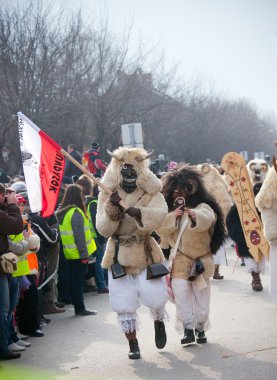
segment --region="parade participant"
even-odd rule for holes
[[[103,184],[113,192],[111,195],[100,189],[96,219],[96,227],[100,234],[109,239],[102,263],[103,268],[108,269],[110,299],[113,310],[117,313],[120,327],[128,339],[130,348],[129,359],[140,359],[140,351],[136,334],[138,327],[138,321],[137,310],[141,304],[149,308],[154,319],[155,339],[156,347],[160,349],[166,345],[166,335],[164,323],[165,313],[165,304],[167,300],[167,293],[164,278],[158,278],[151,280],[147,280],[147,267],[149,263],[162,263],[164,259],[162,252],[155,240],[150,236],[151,232],[161,225],[167,212],[167,206],[161,192],[161,182],[149,169],[149,163],[147,159],[151,156],[144,149],[120,147],[112,153],[107,152],[112,156],[112,160],[102,180]],[[119,262],[127,274],[118,279],[112,272],[113,264]],[[121,199],[131,207],[124,210],[120,205]]]
[[[267,164],[266,160],[262,159],[255,158],[255,159],[249,161],[246,165],[247,170],[253,187],[256,183],[263,183],[264,180],[269,169],[268,162]]]
[[[277,210],[277,166],[274,157],[274,167],[270,168],[268,173],[263,183],[259,193],[255,199],[255,203],[257,207],[261,213],[261,217],[263,224],[265,237],[270,244],[269,267],[269,293],[274,296],[277,296],[277,228],[277,220],[276,216]]]
[[[84,155],[84,159],[87,163],[87,168],[91,174],[92,173],[95,177],[102,177],[102,176],[105,171],[107,167],[105,163],[102,160],[100,154],[100,147],[99,143],[95,142],[93,142],[91,146],[91,149],[85,152]]]
[[[231,238],[236,244],[237,251],[239,257],[243,258],[247,269],[248,273],[251,273],[252,278],[252,282],[251,286],[254,291],[262,291],[263,287],[261,281],[260,274],[264,272],[265,266],[265,259],[263,255],[262,261],[256,262],[250,252],[246,242],[239,215],[236,204],[234,204],[231,208],[227,216],[226,222],[228,233]],[[253,190],[255,196],[257,195],[263,183],[258,183],[254,185]]]
[[[216,201],[207,191],[204,185],[202,175],[196,167],[192,167],[185,164],[179,164],[176,169],[164,175],[163,180],[163,191],[169,210],[161,228],[157,231],[161,237],[161,246],[165,249],[175,246],[176,240],[180,239],[171,273],[171,285],[175,300],[177,324],[182,323],[184,330],[184,336],[181,340],[181,344],[185,345],[195,342],[195,334],[197,343],[206,343],[207,339],[205,333],[209,325],[210,285],[210,277],[214,274],[213,255],[224,242],[225,236],[225,231],[222,211]],[[193,267],[199,272],[203,271],[202,275],[192,277]],[[186,221],[187,224],[181,236],[180,231]],[[183,204],[178,206],[180,200],[183,200]]]
[[[84,203],[84,197],[82,194],[82,188],[78,185],[73,184],[67,186],[64,195],[60,208],[56,214],[59,224],[59,228],[65,257],[68,261],[70,282],[70,293],[75,312],[75,315],[84,316],[98,314],[95,310],[90,311],[85,308],[83,293],[83,283],[88,264],[89,258],[96,250],[96,245],[90,231],[89,222]]]

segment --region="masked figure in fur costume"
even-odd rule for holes
[[[146,269],[150,259],[149,251],[154,263],[161,263],[165,260],[160,248],[150,233],[161,225],[167,213],[167,206],[163,196],[160,191],[162,186],[160,181],[149,169],[148,155],[145,149],[120,147],[112,153],[107,152],[112,156],[112,160],[102,180],[103,184],[113,192],[110,196],[100,188],[96,220],[96,226],[100,234],[109,238],[102,263],[103,268],[108,269],[110,299],[113,310],[118,313],[118,318],[121,329],[125,334],[129,342],[130,349],[129,359],[140,359],[140,352],[136,335],[138,325],[136,312],[141,303],[149,308],[153,316],[155,332],[155,341],[157,348],[163,348],[166,343],[166,334],[163,320],[165,315],[165,304],[167,300],[167,293],[164,278],[158,278],[150,281],[146,279]],[[117,252],[119,262],[125,270],[126,276],[114,279],[110,268],[114,262],[115,252]],[[131,207],[124,210],[120,205],[121,200]]]
[[[175,170],[166,174],[163,178],[163,191],[169,210],[161,228],[157,231],[161,237],[161,246],[166,249],[174,246],[179,234],[180,228],[188,217],[188,223],[181,236],[175,259],[173,263],[171,274],[171,284],[175,301],[177,322],[182,322],[184,329],[184,336],[180,343],[186,345],[195,342],[195,334],[197,343],[206,343],[205,331],[209,324],[210,282],[209,278],[214,274],[213,255],[224,242],[225,232],[222,210],[213,197],[207,192],[200,171],[195,167],[190,167],[181,163]],[[191,269],[196,259],[200,259],[204,268],[203,276],[205,288],[200,289],[198,280],[190,277]],[[186,205],[175,208],[176,199],[183,197]]]
[[[277,165],[275,159],[273,160],[274,166],[270,168],[262,185],[261,189],[259,193],[255,199],[255,203],[257,207],[261,213],[261,218],[263,223],[265,236],[270,245],[269,264],[269,293],[273,296],[277,296],[277,216]]]

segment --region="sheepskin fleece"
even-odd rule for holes
[[[131,148],[121,147],[112,152],[122,160],[119,161],[113,157],[109,165],[101,182],[109,188],[110,190],[115,191],[120,187],[122,180],[121,170],[124,164],[129,164],[134,166],[138,176],[137,181],[137,187],[142,190],[146,191],[148,193],[153,194],[161,190],[162,186],[161,181],[150,171],[149,166],[150,163],[148,159],[138,162],[137,159],[145,157],[147,153],[144,149],[138,148]]]
[[[212,194],[221,208],[224,216],[224,220],[225,222],[228,213],[233,203],[230,195],[228,190],[228,186],[225,180],[222,175],[218,171],[218,170],[211,165],[205,163],[204,165],[202,164],[197,165],[197,169],[199,169],[203,175],[204,182],[207,189],[210,194]]]
[[[269,170],[269,168],[267,162],[263,159],[252,159],[254,160],[250,160],[246,165],[247,170],[253,187],[256,183],[264,182],[266,176]],[[255,170],[258,169],[260,170],[260,179],[257,181],[255,177]],[[254,167],[251,170],[250,166]],[[268,168],[265,170],[263,169]]]
[[[211,237],[214,225],[216,221],[216,216],[213,210],[206,203],[200,203],[194,210],[196,214],[196,225],[194,226],[189,222],[181,238],[180,242],[173,265],[172,274],[172,278],[177,278],[188,279],[193,259],[200,258],[205,268],[203,275],[206,280],[213,275],[214,269],[213,258],[210,249]],[[174,247],[176,241],[182,224],[185,218],[184,214],[176,227],[176,222],[175,211],[168,213],[162,225],[157,231],[161,238],[161,247],[163,248]]]
[[[264,232],[265,236],[269,243],[273,243],[273,240],[277,239],[277,174],[273,166],[267,174],[262,186],[260,190],[255,199],[255,203],[261,214],[262,221],[264,226]]]
[[[121,168],[117,160],[113,159],[115,166],[108,168],[102,180],[103,183],[113,191],[117,190],[122,200],[130,206],[139,208],[141,212],[141,216],[142,226],[139,225],[135,218],[129,216],[128,214],[124,214],[124,218],[120,221],[112,220],[105,210],[109,209],[106,202],[109,202],[109,195],[101,189],[99,194],[96,219],[96,227],[100,234],[108,238],[107,246],[102,263],[102,268],[109,269],[113,263],[115,248],[115,244],[114,235],[119,236],[121,241],[118,256],[118,260],[124,267],[127,273],[134,274],[138,273],[148,265],[146,252],[144,246],[146,239],[152,249],[152,255],[155,263],[160,263],[164,261],[164,257],[160,248],[156,242],[149,234],[161,225],[168,211],[167,205],[161,192],[161,181],[148,169],[141,170],[138,178],[139,186],[134,192],[128,194],[122,188],[117,185],[118,181],[116,174]],[[146,165],[144,161],[138,164]],[[118,166],[115,171],[111,170]]]

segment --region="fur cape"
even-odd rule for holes
[[[260,190],[255,199],[255,203],[261,214],[262,221],[264,226],[264,233],[267,240],[271,243],[272,241],[277,239],[277,217],[276,219],[277,211],[277,174],[273,166],[267,174],[265,179]]]
[[[232,199],[230,195],[228,190],[228,186],[225,180],[215,167],[206,163],[196,165],[203,175],[204,183],[206,188],[210,194],[212,194],[221,208],[224,216],[224,221],[226,221],[227,214],[233,204]]]

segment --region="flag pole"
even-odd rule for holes
[[[61,154],[67,158],[85,174],[96,184],[100,187],[107,193],[110,195],[112,194],[112,191],[107,187],[97,178],[91,173],[81,164],[76,160],[66,151],[62,148],[60,150]],[[121,200],[119,203],[125,209],[126,209],[130,206]]]

